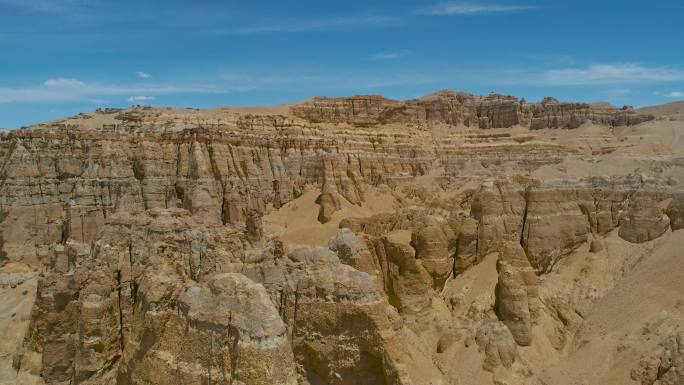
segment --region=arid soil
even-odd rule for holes
[[[176,385],[237,384],[416,384],[577,385],[602,384],[684,385],[684,103],[637,109],[599,104],[565,103],[548,97],[538,104],[503,95],[479,96],[445,90],[418,99],[402,101],[375,96],[312,99],[290,105],[206,110],[142,107],[100,110],[0,134],[0,368],[0,384]]]

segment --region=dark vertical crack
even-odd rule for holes
[[[298,305],[299,297],[299,293],[298,282],[297,282],[294,295],[295,297],[294,302],[294,306],[292,324],[292,331],[291,340],[294,341],[295,333],[296,335],[297,317]]]
[[[477,222],[476,235],[475,254],[476,261],[480,262],[480,232],[481,220]]]
[[[136,157],[137,158],[132,159],[132,169],[134,177],[138,183],[139,191],[140,196],[143,204],[144,209],[148,209],[147,204],[145,197],[143,184],[145,177],[144,163],[140,158]]]
[[[233,147],[229,145],[228,147],[233,169],[234,169],[237,175],[241,180],[245,179],[243,175],[239,172],[241,171],[239,166],[235,158],[235,155],[233,151]]]
[[[225,198],[222,193],[220,212],[221,210],[221,221],[223,225],[224,225],[228,224],[230,217],[229,213],[227,212],[228,206]]]
[[[65,219],[62,223],[61,236],[60,242],[62,245],[66,245],[66,243],[70,236],[69,230],[70,228],[71,217],[71,213],[69,207],[65,204],[64,211],[65,215]]]
[[[528,210],[531,188],[529,185],[525,190],[524,195],[524,199],[525,203],[521,230],[519,243],[525,250],[527,242],[524,235],[525,233],[525,229],[527,225]],[[529,230],[528,235],[529,237]]]
[[[208,363],[207,371],[208,377],[208,385],[212,385],[212,373],[211,373],[213,361],[214,353],[214,333],[211,329],[209,332],[210,336],[210,341]]]
[[[220,212],[219,214],[223,225],[227,224],[225,201],[225,186],[222,180],[222,176],[214,155],[214,150],[210,143],[206,143],[207,150],[211,167],[212,173],[219,190],[220,208]]]
[[[181,145],[180,140],[176,145],[176,169],[175,178],[173,186],[175,191],[176,201],[179,201],[182,208],[184,205],[184,186],[181,185],[179,180],[181,171]]]
[[[456,263],[459,253],[459,249],[462,238],[463,237],[462,233],[459,233],[458,237],[457,235],[455,250],[452,259],[452,278],[456,278],[457,272]]]
[[[121,278],[121,271],[120,269],[116,271],[118,301],[119,323],[119,332],[120,348],[123,356],[124,346],[124,342],[123,321],[122,300],[122,296],[121,289],[122,291]]]
[[[6,167],[10,160],[15,150],[17,145],[17,141],[13,140],[10,144],[7,153],[6,153],[1,165],[0,166],[0,190],[4,187],[6,180],[6,176],[5,171]]]
[[[85,234],[85,226],[84,219],[84,215],[81,211],[80,215],[80,219],[81,223],[80,222],[81,234],[81,242],[85,242],[86,239]]]
[[[230,359],[231,370],[230,375],[230,385],[232,385],[237,376],[236,374],[239,362],[238,344],[239,340],[239,333],[237,329],[233,326],[232,319],[232,311],[229,316],[228,344]]]
[[[281,175],[276,176],[276,167],[274,166],[272,157],[271,152],[271,146],[270,142],[268,142],[265,151],[266,149],[267,156],[273,179],[275,179]]]
[[[103,184],[100,184],[100,192],[99,196],[101,209],[103,217],[106,221],[107,217],[107,212],[104,197],[103,188]]]
[[[7,258],[7,254],[3,251],[4,243],[3,233],[4,232],[0,231],[0,264],[4,262]],[[8,214],[8,212],[0,208],[0,224],[4,221]]]
[[[137,303],[138,284],[133,275],[133,266],[134,262],[132,241],[128,247],[128,251],[129,267],[131,276],[130,283],[131,296],[133,305]],[[135,311],[135,305],[132,310]]]

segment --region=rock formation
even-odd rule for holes
[[[673,258],[683,233],[684,145],[678,135],[682,120],[656,117],[630,108],[560,102],[549,97],[537,104],[501,94],[481,96],[444,90],[418,99],[399,101],[377,96],[311,99],[276,112],[227,108],[204,110],[142,107],[107,109],[0,134],[0,297],[0,336],[9,342],[0,349],[0,384],[303,384],[510,384],[570,383],[570,378],[552,377],[555,362],[578,362],[590,342],[584,341],[605,319],[592,319],[602,299],[620,298],[620,285],[656,264],[654,258]],[[614,362],[629,362],[629,368],[602,369],[645,384],[677,384],[681,377],[681,341],[677,331],[662,327],[652,337],[663,343],[640,348],[638,329],[655,330],[652,323],[627,330],[606,355]],[[665,289],[644,303],[661,303],[670,323],[684,322],[683,306]],[[611,383],[598,369],[582,383]]]
[[[660,343],[659,347],[651,355],[647,355],[640,361],[638,369],[632,370],[631,375],[632,379],[639,381],[641,385],[651,385],[655,384],[672,385],[681,384],[684,380],[684,338],[681,334],[670,336]]]
[[[657,202],[647,197],[636,197],[631,201],[626,213],[620,220],[619,236],[627,241],[637,243],[649,241],[657,238],[667,231],[670,226],[670,220],[661,207],[659,207]]]
[[[530,104],[515,97],[493,93],[483,97],[465,93],[457,93],[447,90],[443,90],[419,99],[400,101],[373,95],[336,98],[324,98],[318,97],[292,108],[293,114],[313,123],[345,123],[362,127],[394,123],[409,123],[418,124],[428,122],[478,127],[482,129],[497,128],[509,128],[516,125],[526,125],[531,129],[554,128],[574,129],[589,121],[599,124],[613,126],[633,125],[655,119],[653,115],[641,114],[626,106],[621,109],[601,105],[593,106],[582,103],[562,103],[551,97],[545,98],[542,102]]]
[[[515,340],[519,345],[526,346],[531,345],[531,331],[532,323],[539,306],[538,281],[537,277],[521,247],[515,243],[510,242],[505,244],[497,263],[498,281],[496,288],[496,302],[495,307],[497,315],[510,330]]]

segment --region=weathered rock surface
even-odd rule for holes
[[[291,108],[293,114],[314,123],[346,123],[358,126],[369,126],[393,123],[403,123],[420,124],[431,122],[478,127],[482,129],[497,128],[507,128],[517,125],[524,125],[532,129],[555,128],[574,129],[589,121],[599,124],[611,126],[621,126],[637,124],[654,119],[653,115],[640,114],[628,107],[620,109],[613,107],[597,106],[581,103],[562,103],[553,98],[546,98],[540,103],[528,103],[515,97],[493,93],[486,96],[481,96],[444,90],[419,99],[400,101],[372,95],[336,98],[315,98]]]
[[[680,194],[676,194],[678,195],[674,195],[671,201],[667,207],[666,214],[669,218],[670,224],[672,231],[678,230],[684,228],[684,197]]]
[[[505,245],[497,263],[498,281],[496,288],[496,302],[495,306],[497,315],[510,330],[516,343],[522,346],[529,346],[532,341],[531,330],[533,321],[539,308],[538,279],[522,248],[514,243],[510,242]]]
[[[503,325],[496,323],[488,323],[485,327],[479,330],[476,339],[479,348],[483,350],[485,357],[483,364],[484,370],[492,371],[498,367],[511,368],[516,359],[517,351],[516,341],[512,337],[509,330]]]
[[[176,381],[191,384],[233,381],[252,384],[297,384],[293,357],[285,326],[264,287],[237,273],[224,273],[213,276],[203,284],[192,284],[184,289],[178,298],[176,309],[170,308],[167,314],[153,314],[141,329],[139,349],[146,349],[137,363],[134,356],[119,374],[118,383],[172,383]],[[141,300],[152,303],[154,299],[146,297]]]
[[[638,381],[643,385],[677,385],[684,382],[684,338],[681,334],[667,337],[659,346],[656,351],[645,356],[639,363],[639,367],[632,370],[631,375],[632,379]]]
[[[560,102],[550,98],[535,104],[497,93],[484,96],[442,90],[417,100],[398,101],[376,96],[313,99],[277,113],[243,112],[229,108],[208,111],[141,107],[106,110],[0,134],[0,289],[9,299],[0,304],[0,326],[12,331],[11,347],[1,349],[0,384],[217,384],[381,384],[534,383],[541,370],[584,344],[575,340],[594,304],[630,270],[636,268],[682,227],[683,155],[676,120],[661,121],[628,108]],[[643,364],[633,363],[635,379],[644,383],[678,383],[677,349],[669,338],[658,352],[644,352]],[[287,237],[290,222],[328,241],[309,246]],[[280,230],[268,219],[270,213],[289,213]],[[668,307],[674,320],[679,316],[677,304]]]
[[[443,286],[445,281],[454,271],[454,266],[453,253],[449,248],[449,239],[454,237],[450,232],[445,221],[439,219],[433,216],[428,216],[424,225],[413,231],[411,243],[415,251],[415,257],[420,260],[422,265],[432,277],[434,288],[439,289]]]
[[[636,197],[631,201],[627,211],[620,221],[619,236],[629,242],[638,243],[649,241],[658,238],[669,229],[670,225],[669,217],[665,215],[664,211],[658,204],[658,202],[648,197]]]

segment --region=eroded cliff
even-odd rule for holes
[[[586,338],[599,338],[594,326],[608,321],[599,304],[618,302],[629,291],[624,278],[653,272],[659,261],[670,266],[667,284],[643,292],[658,295],[667,314],[654,312],[622,327],[601,369],[578,377],[589,384],[613,380],[676,385],[683,375],[678,349],[684,310],[681,306],[678,260],[684,186],[683,121],[643,114],[633,110],[544,99],[540,104],[495,94],[483,97],[444,90],[417,100],[397,101],[375,96],[317,98],[285,109],[279,114],[231,109],[203,110],[140,107],[106,110],[3,133],[0,142],[0,290],[18,304],[0,327],[22,335],[2,352],[2,380],[7,383],[82,384],[214,384],[347,384],[570,383],[563,371],[579,367],[587,348]],[[654,334],[646,343],[640,328]]]

